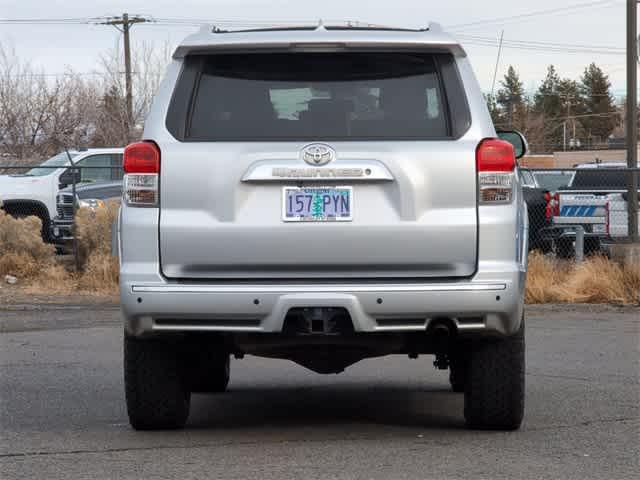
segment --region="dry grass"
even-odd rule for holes
[[[119,206],[117,202],[108,202],[105,207],[94,210],[87,208],[79,209],[76,218],[76,229],[78,241],[78,249],[82,265],[86,265],[90,256],[97,254],[111,255],[111,229],[118,212]]]
[[[79,290],[108,294],[116,294],[118,287],[119,265],[117,259],[111,256],[111,229],[118,212],[119,206],[117,202],[109,202],[105,208],[95,210],[87,209],[81,209],[78,213],[76,219],[76,225],[78,240],[78,250],[82,271],[77,280]]]
[[[529,304],[546,303],[555,303],[562,302],[565,296],[565,292],[558,289],[564,285],[564,281],[569,273],[569,266],[567,262],[562,261],[550,256],[546,256],[537,251],[533,251],[529,256],[529,264],[525,297],[525,302]]]
[[[51,245],[46,244],[42,241],[41,234],[42,225],[40,219],[36,217],[29,217],[21,219],[14,218],[0,209],[0,276],[11,275],[25,279],[35,278],[55,264],[55,248]]]
[[[596,256],[583,263],[573,266],[571,274],[566,280],[566,287],[568,294],[566,301],[570,303],[603,303],[636,304],[640,302],[640,266],[625,265],[623,266],[603,256]]]
[[[85,292],[89,292],[110,295],[116,295],[118,292],[119,268],[118,259],[113,257],[109,254],[97,253],[90,257],[85,266],[83,271],[77,279],[78,290]]]
[[[31,293],[67,294],[74,292],[90,293],[102,295],[116,295],[118,290],[118,261],[111,256],[111,226],[118,210],[118,204],[108,204],[106,208],[93,211],[89,209],[81,209],[77,218],[78,243],[80,258],[81,272],[71,272],[61,264],[55,254],[55,247],[43,242],[41,236],[41,221],[36,217],[16,219],[6,214],[0,208],[0,278],[1,282],[6,274],[17,276],[20,287]]]
[[[597,256],[591,257],[579,264],[544,255],[538,252],[532,252],[529,257],[529,267],[525,300],[528,304],[551,303],[599,303],[636,304],[640,303],[640,266],[631,264],[622,266],[603,256]]]

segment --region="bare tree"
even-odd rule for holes
[[[11,45],[0,43],[0,152],[19,159],[39,159],[60,152],[64,147],[93,146],[123,146],[141,136],[145,118],[158,88],[169,57],[169,50],[166,44],[159,49],[148,43],[141,43],[134,48],[132,62],[133,70],[134,122],[131,131],[127,130],[124,78],[122,71],[123,58],[118,44],[100,57],[100,70],[93,76],[84,77],[69,69],[61,75],[49,76],[29,63],[21,62]]]
[[[40,158],[59,152],[63,147],[73,147],[87,143],[95,127],[96,108],[98,91],[96,84],[82,78],[70,70],[60,76],[48,77],[41,71],[35,69],[28,63],[22,63],[11,46],[0,45],[0,146],[3,152],[19,159]]]
[[[140,138],[144,124],[144,120],[149,111],[153,98],[159,87],[169,56],[169,49],[166,43],[160,48],[155,47],[151,44],[143,42],[137,45],[132,53],[133,109],[133,124],[131,132],[127,132],[126,121],[126,103],[124,77],[122,72],[123,54],[119,41],[114,48],[104,53],[101,57],[101,72],[103,96],[101,103],[101,112],[98,131],[96,132],[95,143],[100,144],[125,144],[132,140]]]

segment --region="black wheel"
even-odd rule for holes
[[[565,259],[571,258],[574,254],[574,247],[573,240],[565,238],[561,239],[555,240],[555,252],[557,257]]]
[[[596,255],[601,253],[602,249],[600,239],[596,238],[589,238],[585,239],[584,246],[584,255]]]
[[[467,356],[462,352],[456,352],[450,360],[450,372],[449,379],[451,386],[453,392],[460,393],[464,392],[468,374],[468,365]]]
[[[136,430],[178,429],[184,427],[189,414],[190,392],[184,385],[181,360],[183,346],[180,342],[150,339],[143,340],[125,335],[124,346],[125,388],[127,408],[130,424]]]
[[[520,329],[515,335],[504,339],[476,343],[472,345],[469,361],[468,380],[466,384],[464,413],[467,426],[474,429],[497,430],[514,430],[520,427],[524,413],[525,375],[525,350],[524,317]]]
[[[224,347],[220,342],[197,342],[199,343],[189,344],[185,357],[185,372],[187,380],[187,384],[190,391],[196,393],[217,393],[224,392],[228,385],[230,377],[230,356]]]

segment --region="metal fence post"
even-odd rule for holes
[[[630,242],[635,243],[640,242],[638,219],[638,199],[639,195],[638,193],[639,187],[638,174],[638,170],[630,170],[629,172],[627,205],[628,219],[628,234]]]
[[[72,246],[74,258],[74,264],[76,273],[80,271],[80,263],[77,238],[76,223],[77,204],[76,197],[76,178],[77,172],[82,172],[75,164],[67,148],[65,148],[68,159],[71,165],[72,177],[72,209],[73,213],[72,226]]]
[[[585,231],[582,226],[576,226],[575,229],[575,259],[578,264],[584,261],[584,237]]]
[[[627,101],[626,124],[627,148],[627,164],[629,169],[637,169],[629,171],[627,208],[628,216],[628,237],[630,242],[635,243],[640,242],[638,227],[638,176],[637,172],[638,162],[637,150],[638,146],[637,94],[637,56],[638,52],[637,23],[637,0],[627,0]]]
[[[76,273],[80,271],[80,263],[78,247],[76,215],[77,213],[76,188],[76,172],[81,171],[74,168],[73,181],[72,185],[73,207],[73,214],[72,233],[73,241],[72,239],[74,257],[75,269]]]

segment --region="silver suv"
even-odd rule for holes
[[[322,26],[230,32],[205,27],[178,46],[146,123],[143,142],[132,144],[125,151],[124,201],[119,220],[120,286],[125,326],[124,358],[127,407],[131,424],[136,429],[180,428],[187,422],[191,393],[224,392],[229,381],[231,355],[241,359],[245,354],[291,360],[318,373],[338,373],[362,359],[392,354],[435,354],[435,367],[449,370],[452,389],[465,395],[465,418],[470,428],[517,429],[524,411],[524,333],[523,306],[528,228],[516,159],[525,152],[524,139],[514,131],[497,135],[464,49],[435,24],[424,30]]]

